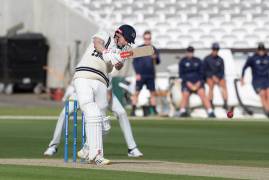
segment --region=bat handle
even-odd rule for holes
[[[120,57],[124,59],[127,58],[131,57],[133,54],[133,52],[131,51],[125,51],[120,53]]]

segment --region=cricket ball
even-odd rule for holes
[[[228,113],[227,111],[227,116],[228,118],[232,118],[233,116],[233,111],[229,111]]]

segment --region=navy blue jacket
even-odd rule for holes
[[[203,64],[202,62],[199,58],[195,57],[191,58],[193,59],[187,59],[189,58],[185,57],[179,62],[179,76],[182,80],[182,83],[191,82],[191,83],[195,83],[199,81],[203,84],[204,78]]]
[[[133,62],[133,66],[136,73],[136,74],[140,74],[142,77],[150,77],[154,78],[155,76],[155,64],[153,58],[150,56],[146,56],[144,57],[134,58]],[[156,60],[156,64],[160,64],[160,59],[158,50],[153,46],[155,53],[157,56]],[[139,47],[145,46],[144,44],[140,46]]]
[[[223,78],[224,76],[224,63],[223,59],[219,56],[214,57],[211,55],[207,55],[209,56],[206,56],[203,63],[204,65],[205,74],[206,78],[211,77],[214,75],[215,75],[220,78]]]
[[[245,70],[249,67],[251,67],[252,73],[252,78],[255,82],[255,80],[264,79],[269,79],[269,57],[268,55],[262,56],[257,55],[259,54],[254,54],[254,55],[248,58],[243,68],[242,72],[242,76],[243,78],[245,74]]]

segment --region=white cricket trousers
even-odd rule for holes
[[[98,156],[103,156],[103,150],[102,127],[102,123],[105,116],[106,109],[108,105],[107,98],[107,88],[105,84],[97,80],[88,79],[84,78],[76,78],[74,81],[74,85],[77,96],[78,102],[81,109],[84,113],[85,120],[86,126],[85,124],[86,137],[89,147],[89,159],[94,160]]]

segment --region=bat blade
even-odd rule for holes
[[[152,46],[142,46],[144,47],[139,47],[132,49],[128,51],[121,52],[120,54],[121,58],[131,58],[129,59],[134,58],[148,56],[152,56],[154,54],[154,50]]]

